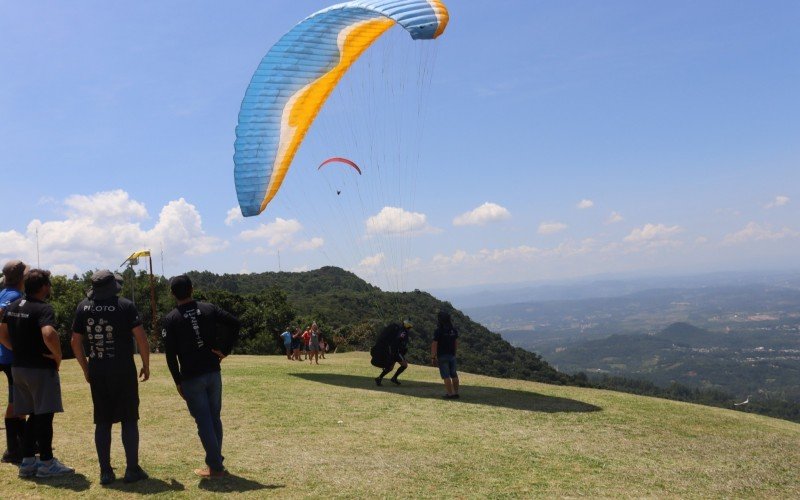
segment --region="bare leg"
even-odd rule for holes
[[[458,394],[459,392],[459,379],[458,377],[454,377],[453,379],[452,377],[452,382],[454,394]]]
[[[454,379],[448,378],[444,378],[443,381],[446,388],[446,392],[449,396],[455,394],[454,389]]]

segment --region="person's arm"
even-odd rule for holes
[[[438,341],[434,340],[431,345],[431,357],[432,365],[435,366],[437,365],[437,363]]]
[[[232,314],[219,307],[215,306],[218,324],[219,323],[229,328],[224,328],[225,337],[222,341],[219,350],[213,350],[222,360],[230,354],[238,340],[241,327],[241,323],[239,319]]]
[[[50,353],[51,354],[43,354],[44,357],[55,360],[56,370],[59,369],[63,357],[60,344],[58,332],[52,325],[47,325],[40,328],[43,340]]]
[[[86,358],[83,345],[84,343],[84,338],[82,334],[73,331],[71,338],[70,344],[76,360],[80,366],[83,372],[86,382],[90,381],[88,370],[88,362]]]
[[[7,324],[5,323],[0,323],[0,343],[6,348],[13,351]]]
[[[184,398],[181,387],[180,368],[177,353],[177,346],[175,346],[174,332],[170,333],[170,326],[165,325],[163,332],[165,351],[165,356],[168,367],[177,389],[177,390],[182,398]]]
[[[134,327],[132,331],[138,347],[142,362],[142,367],[139,374],[141,381],[147,381],[150,376],[149,359],[150,349],[145,330],[144,330],[143,326],[139,325],[140,326]]]

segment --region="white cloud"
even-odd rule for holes
[[[227,213],[226,219],[224,221],[227,226],[231,226],[236,223],[241,222],[244,218],[240,208],[241,207],[237,206],[230,209]]]
[[[23,234],[12,230],[13,231],[0,232],[0,255],[4,260],[15,258],[28,262],[34,257],[35,243],[30,240]]]
[[[568,227],[566,224],[558,222],[542,222],[539,226],[537,231],[539,234],[546,235],[552,234],[560,232],[564,230]]]
[[[773,241],[788,238],[793,238],[800,237],[800,233],[791,229],[785,227],[778,231],[773,231],[768,227],[762,226],[754,222],[750,222],[740,231],[726,235],[723,241],[724,244],[729,245],[740,244],[753,241]]]
[[[591,200],[587,199],[582,199],[576,206],[576,208],[581,209],[588,209],[593,207],[595,203]]]
[[[610,214],[608,218],[606,219],[605,224],[609,225],[611,224],[615,224],[623,221],[624,219],[622,215],[615,211]]]
[[[785,206],[790,202],[790,198],[788,196],[778,195],[770,202],[766,204],[764,208],[769,209]]]
[[[297,243],[294,248],[299,251],[305,251],[320,248],[324,246],[324,239],[320,237],[314,237],[309,240],[302,241]]]
[[[372,256],[367,257],[360,261],[359,266],[362,268],[373,269],[381,265],[385,262],[385,253],[379,253]]]
[[[437,232],[438,230],[429,225],[428,226],[426,214],[411,212],[395,207],[384,207],[378,214],[368,218],[366,222],[366,230],[368,235],[420,234]]]
[[[627,236],[622,241],[631,244],[635,247],[640,248],[653,248],[661,246],[674,246],[680,243],[672,237],[684,231],[680,226],[667,226],[663,224],[653,224],[649,223],[640,228],[636,228]]]
[[[60,273],[72,274],[81,270],[104,267],[116,268],[122,260],[134,250],[163,248],[165,253],[173,258],[188,255],[200,255],[216,252],[227,247],[227,242],[204,234],[200,215],[195,207],[182,198],[168,203],[161,211],[155,225],[150,229],[142,228],[141,221],[149,216],[144,204],[131,199],[127,192],[119,190],[85,195],[72,195],[63,201],[65,219],[44,221],[34,220],[29,223],[25,235],[15,231],[0,233],[0,256],[20,258],[32,262],[36,261],[37,230],[42,266]]]
[[[111,191],[98,193],[91,195],[73,195],[67,198],[64,203],[67,208],[67,213],[70,218],[77,219],[86,218],[98,221],[110,219],[119,220],[141,220],[149,217],[144,204],[130,199],[128,192],[118,189]]]
[[[276,218],[274,222],[259,225],[256,229],[242,231],[239,236],[243,241],[265,241],[271,247],[282,249],[286,249],[291,248],[298,251],[305,251],[315,249],[323,246],[324,242],[323,238],[316,237],[306,240],[299,240],[297,235],[303,231],[303,227],[301,223],[295,219],[288,219]]]
[[[487,202],[482,205],[469,212],[457,216],[453,221],[454,226],[479,225],[484,225],[488,223],[507,219],[511,217],[510,213],[506,208],[494,203]]]

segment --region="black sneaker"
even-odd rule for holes
[[[22,457],[10,452],[7,449],[2,456],[2,463],[10,463],[19,465],[22,461]]]
[[[382,386],[382,382],[380,377],[374,379],[377,386]]]
[[[395,378],[390,378],[391,382],[398,386],[402,384]]]
[[[127,469],[123,480],[124,483],[131,483],[136,482],[141,480],[145,480],[149,478],[149,476],[140,466],[136,466],[134,469]]]
[[[113,483],[116,479],[115,473],[111,469],[106,471],[101,471],[100,480],[100,484],[105,486]]]

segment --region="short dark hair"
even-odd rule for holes
[[[28,296],[34,295],[40,291],[42,287],[51,284],[50,278],[51,274],[50,271],[39,269],[30,269],[25,275],[25,294]]]
[[[184,300],[191,297],[193,287],[190,279],[187,275],[183,274],[174,277],[170,279],[170,290],[177,300]]]

